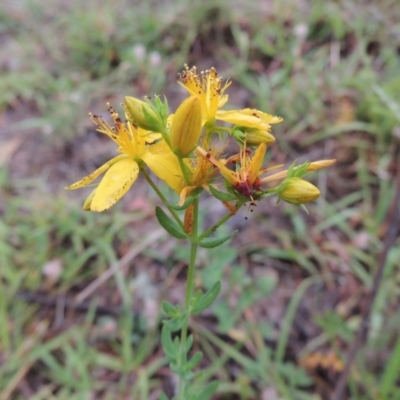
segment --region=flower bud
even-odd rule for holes
[[[163,129],[162,119],[154,107],[150,104],[132,97],[125,97],[125,102],[124,102],[127,112],[132,119],[132,122],[139,127],[148,131],[158,132],[162,133],[164,128]]]
[[[279,198],[287,202],[299,205],[305,203],[310,202],[316,199],[321,195],[319,189],[310,183],[300,178],[293,177],[285,179],[279,186],[277,191]],[[280,191],[279,187],[283,187]]]
[[[245,136],[246,144],[252,146],[258,145],[262,143],[270,144],[274,142],[275,141],[275,137],[265,130],[252,129],[245,132]]]
[[[195,147],[199,139],[201,133],[202,123],[201,102],[197,96],[191,96],[182,102],[178,108],[173,118],[172,125],[170,131],[170,137],[171,147],[173,151],[177,150],[182,157],[187,156]]]

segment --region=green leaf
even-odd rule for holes
[[[198,243],[200,247],[207,248],[213,248],[218,246],[222,244],[227,241],[237,233],[238,231],[236,230],[230,234],[222,237],[217,238],[205,239]]]
[[[166,396],[164,392],[161,392],[159,396],[159,400],[169,400],[167,396]]]
[[[172,318],[178,318],[181,314],[181,312],[179,306],[175,306],[170,303],[167,301],[163,301],[162,304],[162,308],[165,314]]]
[[[213,381],[208,384],[199,392],[195,398],[195,400],[209,400],[214,393],[215,393],[217,389],[219,384],[218,381]]]
[[[184,368],[176,364],[170,364],[170,367],[171,371],[180,376],[183,380],[188,381],[192,379],[195,375],[192,371],[185,371]],[[190,400],[188,399],[191,399],[191,397],[185,396],[182,398]]]
[[[255,283],[257,288],[258,288],[262,297],[267,297],[272,291],[275,287],[277,283],[277,278],[273,275],[267,275],[261,277],[257,279]]]
[[[189,335],[187,339],[186,345],[184,351],[185,349],[185,353],[187,354],[191,348],[193,344],[193,335]]]
[[[172,318],[173,319],[163,321],[164,325],[167,325],[171,332],[174,332],[179,330],[182,329],[183,326],[185,321],[185,312],[178,317]]]
[[[212,196],[221,201],[230,201],[235,200],[238,198],[232,193],[230,193],[222,192],[218,190],[211,185],[209,185],[209,189],[212,195]]]
[[[221,288],[221,283],[222,282],[218,281],[201,297],[195,305],[192,310],[192,314],[195,315],[200,313],[210,306],[215,300],[220,292]]]
[[[178,239],[187,239],[187,235],[180,226],[167,215],[161,208],[157,206],[156,209],[156,216],[161,226],[169,233],[174,237]]]
[[[176,210],[177,211],[185,210],[191,204],[192,204],[195,198],[190,196],[188,197],[187,197],[183,205],[170,205],[172,209]]]
[[[176,349],[172,340],[171,334],[172,332],[169,327],[165,324],[164,325],[161,334],[161,343],[167,358],[170,362],[174,362],[177,360],[177,356]]]
[[[192,296],[191,303],[193,306],[198,303],[198,301],[202,298],[203,294],[204,293],[200,290],[198,291],[197,291],[193,297]]]
[[[389,359],[386,363],[385,370],[381,379],[380,388],[380,393],[383,399],[389,398],[390,393],[394,394],[393,392],[397,389],[396,380],[397,382],[400,372],[400,338],[398,338],[393,350]]]
[[[194,355],[184,366],[184,370],[188,372],[195,368],[200,362],[201,361],[203,357],[203,353],[201,351],[197,351]]]

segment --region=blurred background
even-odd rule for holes
[[[215,305],[193,321],[196,347],[204,352],[205,379],[215,377],[220,383],[215,400],[255,399],[329,399],[338,382],[370,298],[378,270],[385,266],[368,325],[368,336],[350,370],[343,399],[400,399],[400,352],[400,239],[394,211],[400,202],[394,197],[400,181],[400,3],[396,0],[338,0],[192,1],[76,0],[72,1],[4,0],[0,7],[0,399],[157,399],[161,389],[172,397],[176,382],[166,364],[159,342],[161,299],[183,303],[187,250],[159,228],[153,213],[158,198],[140,181],[116,207],[102,214],[84,212],[81,208],[89,190],[67,192],[63,189],[116,155],[114,143],[96,132],[87,112],[106,115],[106,101],[119,109],[125,95],[140,97],[167,94],[172,112],[186,94],[175,81],[185,62],[202,70],[215,66],[222,77],[232,79],[227,109],[253,107],[285,118],[273,131],[277,141],[268,151],[266,164],[336,158],[337,164],[310,177],[324,195],[308,207],[309,215],[295,206],[262,200],[252,214],[244,208],[225,229],[240,229],[233,241],[221,249],[200,252],[196,286],[207,288],[219,278],[223,281],[223,291]],[[222,211],[211,197],[202,204],[216,219]]]

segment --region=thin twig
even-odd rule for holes
[[[386,222],[388,227],[384,241],[384,247],[380,255],[378,267],[373,283],[371,291],[362,314],[361,322],[355,339],[349,352],[345,367],[340,376],[330,400],[342,400],[350,372],[352,364],[359,350],[366,341],[368,333],[369,323],[370,318],[374,302],[380,286],[383,276],[384,269],[389,251],[396,241],[399,232],[400,220],[400,165],[397,168],[397,174],[396,193],[389,211],[387,215]]]

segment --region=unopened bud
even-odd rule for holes
[[[132,119],[132,122],[139,127],[148,131],[158,132],[162,133],[164,128],[163,129],[162,119],[154,107],[150,104],[135,98],[131,97],[125,97],[125,102],[124,102],[127,112]]]
[[[182,157],[187,156],[196,146],[201,133],[202,123],[201,103],[197,96],[191,96],[182,102],[178,108],[173,118],[172,125],[170,131],[170,137],[171,147],[173,151],[177,150]]]
[[[275,141],[275,137],[268,132],[269,131],[263,130],[252,129],[245,132],[245,136],[246,144],[249,145],[253,146],[258,145],[262,143],[270,144],[274,142]]]
[[[282,186],[283,189],[277,191],[279,198],[287,202],[299,205],[310,202],[316,199],[321,195],[319,189],[310,183],[300,178],[292,177],[294,178],[289,178],[282,182],[279,186]]]

